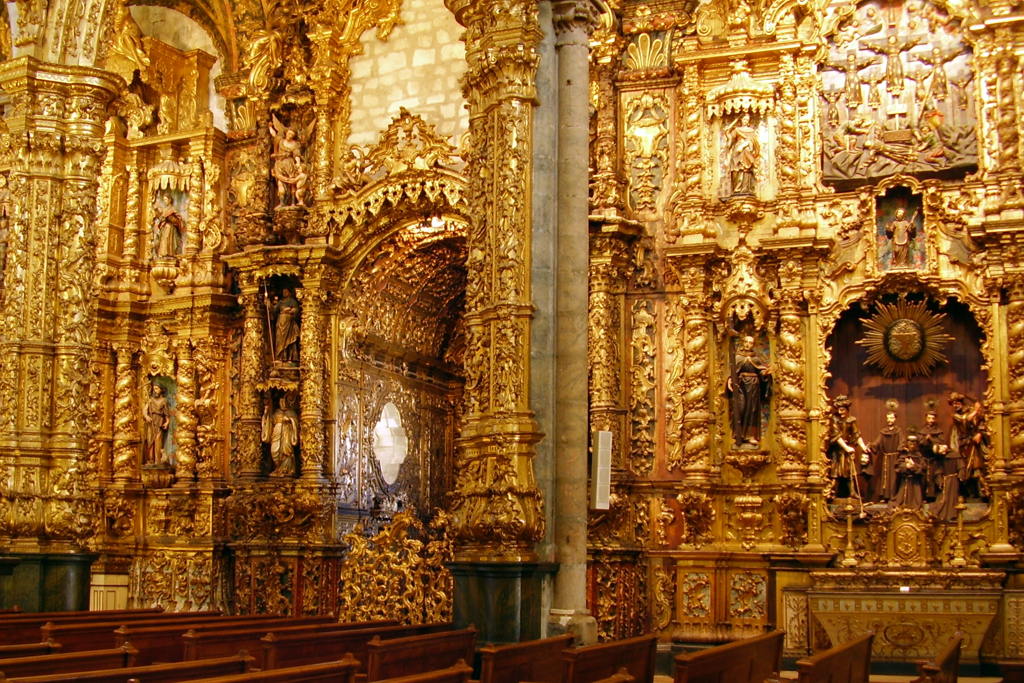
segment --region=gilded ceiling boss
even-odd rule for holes
[[[937,656],[959,629],[964,667],[989,670],[1024,653],[1017,574],[1024,550],[1024,108],[1024,8],[1018,0],[539,0],[292,0],[129,4],[124,0],[17,0],[0,6],[0,611],[19,601],[26,611],[151,608],[477,625],[479,642],[503,643],[571,631],[581,644],[654,633],[662,648],[720,644],[782,628],[787,662],[871,629],[873,661],[896,665]]]

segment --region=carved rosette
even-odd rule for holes
[[[176,457],[176,475],[178,485],[188,486],[196,480],[198,455],[196,436],[197,429],[195,363],[193,357],[192,340],[185,338],[181,338],[175,341],[178,362],[176,406],[177,424],[174,437],[178,447]]]
[[[449,0],[446,5],[466,29],[465,37],[468,69],[463,78],[463,91],[469,106],[471,142],[465,156],[471,221],[467,236],[468,262],[466,305],[466,423],[457,442],[458,473],[452,499],[454,533],[460,558],[531,559],[536,556],[532,545],[543,536],[544,523],[540,495],[534,480],[532,461],[540,434],[529,408],[526,380],[529,374],[531,301],[528,261],[531,240],[532,114],[540,33],[537,4],[523,0],[497,4],[488,0]]]
[[[133,362],[134,350],[132,346],[122,344],[115,346],[117,361],[115,372],[114,403],[114,423],[112,461],[112,472],[115,480],[125,481],[138,479],[137,456],[139,436],[136,429],[139,419],[139,412],[135,399],[137,391]]]

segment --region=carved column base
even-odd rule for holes
[[[513,643],[542,638],[540,627],[542,619],[542,586],[546,577],[557,571],[558,565],[550,563],[488,562],[454,562],[448,565],[454,579],[454,623],[457,630],[473,624],[480,629],[478,641],[499,644]]]

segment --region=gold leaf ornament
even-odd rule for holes
[[[925,301],[911,303],[902,298],[895,304],[878,304],[875,314],[865,321],[866,330],[863,338],[857,342],[868,350],[867,364],[878,366],[884,376],[907,379],[917,376],[928,376],[937,365],[947,361],[942,348],[954,338],[943,331],[942,323],[946,316],[929,311]]]

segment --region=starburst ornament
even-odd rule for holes
[[[885,376],[908,379],[915,376],[928,376],[938,364],[946,362],[943,347],[954,338],[942,331],[942,322],[946,316],[928,310],[925,302],[910,303],[902,298],[895,304],[878,304],[876,313],[865,322],[866,331],[863,339],[857,342],[868,350],[868,363],[878,366]]]

